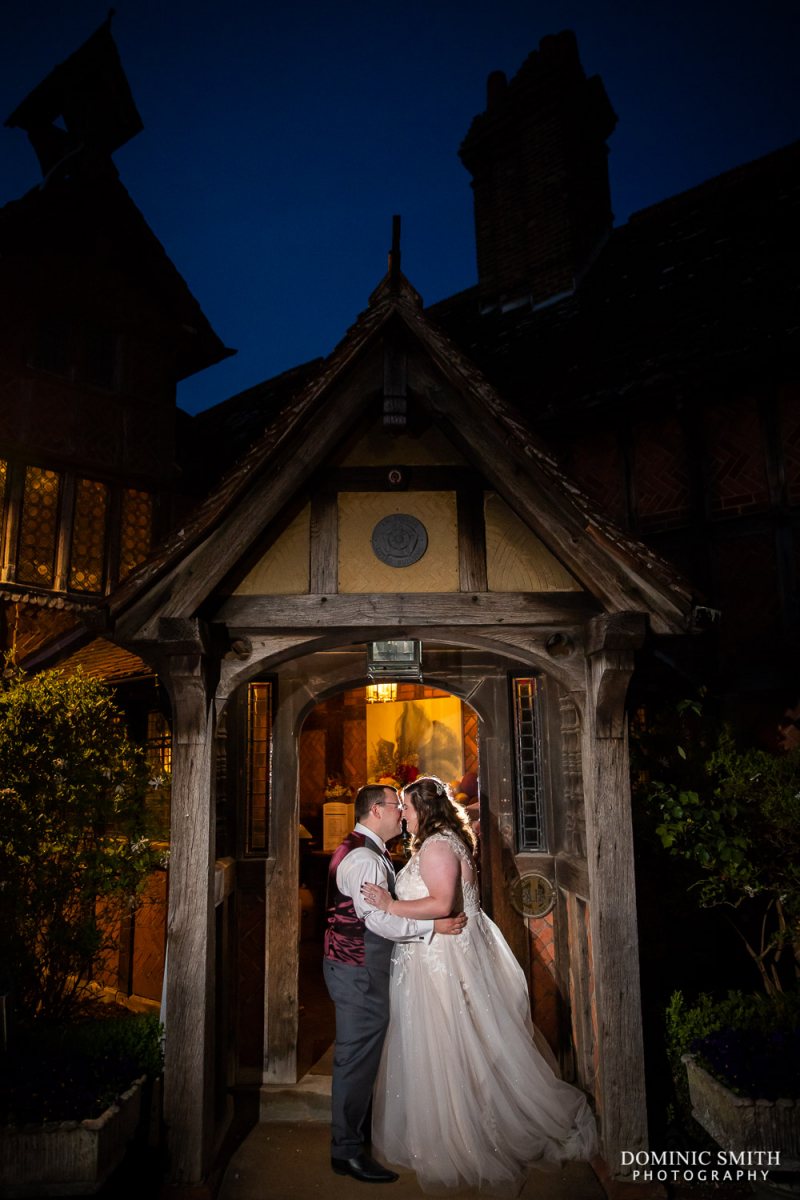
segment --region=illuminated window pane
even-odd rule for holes
[[[3,460],[0,460],[0,510],[4,501],[7,476],[7,462]]]
[[[170,727],[165,717],[158,711],[152,711],[148,714],[147,737],[147,755],[148,761],[156,774],[160,771],[171,771],[172,741]]]
[[[70,589],[97,593],[102,590],[108,492],[106,486],[98,481],[80,479],[77,483],[69,583]]]
[[[123,492],[120,557],[120,579],[124,578],[148,556],[152,542],[153,496],[145,492],[125,488]]]
[[[55,472],[32,466],[26,467],[20,534],[17,578],[21,582],[52,588],[54,580],[54,566],[56,546],[59,491],[59,475]]]
[[[268,681],[249,684],[248,695],[248,797],[247,820],[247,853],[266,853],[268,842],[268,821],[271,766],[272,702],[272,686]]]
[[[148,790],[147,808],[157,825],[159,832],[164,839],[168,840],[170,827],[170,789],[168,779],[171,770],[172,742],[171,730],[165,717],[158,711],[152,711],[148,713],[147,728],[146,754],[152,773],[151,784]],[[161,779],[161,783],[152,784]]]
[[[533,678],[514,678],[513,683],[513,694],[515,741],[515,797],[517,840],[517,852],[546,850],[544,831],[540,727],[537,679]]]

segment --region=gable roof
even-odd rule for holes
[[[675,633],[685,629],[691,606],[691,589],[670,565],[651,550],[617,528],[562,471],[540,439],[423,310],[421,298],[402,276],[396,288],[388,274],[341,342],[299,394],[283,408],[262,437],[211,492],[181,529],[169,536],[105,603],[110,619],[118,621],[124,636],[132,636],[156,615],[187,616],[231,568],[235,551],[231,534],[243,510],[265,512],[263,496],[278,487],[288,451],[296,462],[296,450],[312,417],[326,414],[330,422],[353,420],[324,405],[335,386],[342,384],[354,364],[378,339],[390,322],[399,320],[440,374],[453,388],[462,408],[456,413],[444,398],[441,418],[461,425],[469,413],[480,423],[483,444],[490,434],[503,444],[504,462],[515,458],[520,466],[509,495],[508,481],[501,477],[493,482],[544,542],[552,544],[556,529],[564,538],[557,552],[570,570],[611,609],[649,611],[656,631]],[[174,596],[182,569],[194,576],[194,582],[179,602]],[[474,444],[468,452],[472,460],[482,464],[482,445]],[[547,509],[549,526],[537,528],[541,511]],[[537,496],[521,500],[521,494],[533,488]],[[529,489],[520,483],[519,473],[529,481]],[[606,575],[601,587],[597,575]]]
[[[143,289],[171,329],[174,347],[174,379],[179,380],[236,353],[221,342],[190,289],[118,177],[111,161],[101,164],[88,159],[85,163],[74,161],[69,175],[53,177],[0,208],[0,255],[7,260],[39,263],[47,254],[60,260],[72,253],[85,264],[89,247],[105,245],[106,267],[125,276],[131,287]]]
[[[796,376],[800,335],[800,283],[796,269],[800,207],[800,141],[631,215],[627,224],[616,229],[573,296],[537,310],[524,301],[482,313],[477,286],[430,306],[428,311],[501,392],[541,429],[558,417],[620,403],[649,389],[712,377],[734,381],[739,389],[786,371]]]

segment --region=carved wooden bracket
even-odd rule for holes
[[[588,623],[587,648],[587,663],[591,696],[593,701],[595,736],[599,738],[623,738],[625,731],[625,701],[634,666],[634,650],[643,644],[647,628],[647,620],[645,614],[624,612],[597,616]]]

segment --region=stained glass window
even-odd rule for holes
[[[148,493],[125,487],[123,491],[119,578],[123,579],[146,558],[151,548],[152,536],[153,497]]]
[[[246,853],[257,854],[266,854],[268,843],[268,822],[271,762],[272,728],[272,685],[268,682],[258,682],[249,684],[248,693],[248,791]]]
[[[148,713],[146,751],[148,761],[152,775],[149,782],[147,807],[157,826],[160,834],[164,839],[169,840],[170,820],[170,799],[171,791],[168,778],[171,770],[172,746],[172,739],[170,727],[166,719],[160,711],[154,710]]]
[[[539,684],[535,677],[513,679],[513,697],[515,740],[515,796],[517,843],[517,852],[546,850],[544,823],[539,702]]]
[[[78,479],[76,492],[69,580],[69,588],[76,591],[102,592],[108,492],[106,485],[96,480]]]
[[[47,587],[53,587],[56,545],[59,492],[59,473],[34,466],[26,467],[20,532],[17,578],[20,582]]]

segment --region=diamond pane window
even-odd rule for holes
[[[126,488],[123,492],[120,556],[120,581],[124,578],[147,557],[151,547],[152,535],[153,496],[145,492]]]
[[[59,492],[59,475],[55,472],[34,466],[27,466],[25,473],[25,478],[20,531],[17,579],[21,582],[52,588],[54,580],[54,567],[56,547]]]
[[[546,850],[544,825],[538,682],[535,677],[513,679],[513,697],[515,744],[515,806],[517,841],[517,852]]]
[[[79,479],[77,483],[69,580],[69,589],[94,593],[102,591],[108,491],[103,483],[93,480]]]
[[[248,693],[248,789],[246,851],[250,854],[266,854],[268,843],[268,824],[272,737],[272,685],[268,681],[249,684]]]

